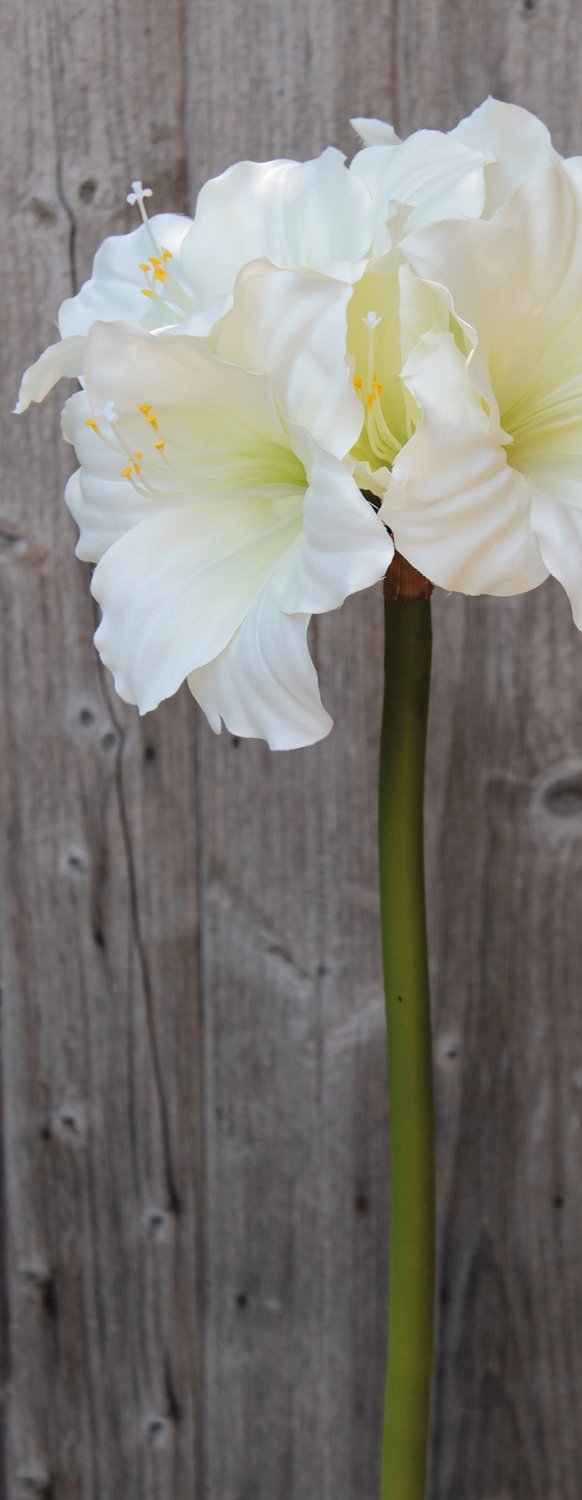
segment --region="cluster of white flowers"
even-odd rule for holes
[[[308,620],[383,577],[396,550],[432,581],[452,591],[506,595],[533,589],[552,572],[568,591],[576,623],[582,628],[582,158],[561,159],[541,121],[516,106],[489,100],[448,134],[422,130],[401,142],[390,127],[372,119],[352,122],[364,144],[350,164],[332,147],[313,161],[240,162],[202,188],[194,217],[146,214],[148,191],[137,181],[130,196],[143,220],[133,233],[106,240],[96,255],[91,278],[59,311],[60,340],[23,377],[17,411],[42,398],[61,375],[77,376],[82,388],[64,407],[63,429],[82,465],[67,484],[66,501],[80,529],[78,556],[97,564],[91,588],[103,612],[95,643],[122,696],[145,713],[187,681],[214,729],[263,737],[275,749],[314,743],[330,730],[306,642]]]

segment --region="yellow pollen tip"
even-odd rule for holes
[[[145,417],[152,409],[150,404],[144,404],[139,406],[139,410]]]
[[[157,267],[154,272],[154,279],[163,282],[167,279],[167,271],[162,267]]]
[[[135,462],[133,466],[135,474],[138,475],[140,474],[140,466],[136,463]]]
[[[362,379],[359,377],[355,377],[353,381],[354,388],[359,391],[362,387]]]
[[[165,441],[159,441],[154,444],[156,450],[160,452],[164,450],[166,445]]]
[[[164,261],[166,261],[173,258],[172,252],[167,249],[166,247],[162,247],[162,256]]]
[[[159,430],[158,422],[155,413],[150,414],[152,415],[147,415],[146,419],[155,431]]]
[[[143,455],[141,451],[136,451],[134,454],[134,458],[138,460],[142,459]]]
[[[143,271],[145,274],[149,274],[150,267],[148,262],[139,263],[139,269]]]
[[[132,475],[132,471],[133,465],[129,465],[121,471],[121,477],[125,478],[126,480],[130,480]]]
[[[370,410],[377,398],[377,394],[376,390],[371,390],[367,397],[367,405]]]
[[[148,288],[141,288],[141,294],[149,298],[153,298],[153,292]]]
[[[162,261],[157,257],[154,256],[150,258],[149,264],[153,267],[156,268],[160,266]]]
[[[99,428],[97,423],[94,419],[90,418],[85,420],[85,425],[90,428],[97,433],[99,433]]]

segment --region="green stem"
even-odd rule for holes
[[[385,689],[380,760],[379,837],[380,897],[388,1041],[391,1154],[391,1191],[389,1344],[382,1465],[381,1500],[425,1500],[434,1314],[435,1232],[434,1132],[431,1034],[423,868],[423,791],[431,654],[430,599],[385,601]]]

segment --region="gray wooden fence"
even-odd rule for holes
[[[336,730],[320,747],[286,756],[209,731],[186,691],[143,722],[117,699],[93,652],[88,570],[73,559],[74,528],[61,500],[69,459],[58,436],[56,399],[17,422],[8,418],[21,370],[51,338],[57,305],[86,275],[99,240],[134,223],[124,201],[132,176],[155,188],[155,209],[188,209],[202,180],[241,156],[311,155],[331,141],[351,151],[350,113],[380,114],[405,133],[423,123],[447,128],[491,91],[543,114],[561,150],[582,151],[582,9],[570,0],[113,0],[4,0],[1,26],[3,477],[0,531],[2,717],[2,971],[1,1496],[16,1500],[371,1500],[376,1496],[384,1346],[387,1231],[385,1063],[376,888],[375,787],[381,684],[381,590],[371,592],[317,625],[314,651]],[[428,780],[428,859],[440,1174],[439,1330],[430,1500],[580,1500],[582,1481],[582,644],[557,585],[507,602],[435,598],[436,655]]]

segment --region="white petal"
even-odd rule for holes
[[[272,750],[287,750],[313,744],[327,735],[332,726],[332,720],[321,704],[316,674],[306,643],[308,616],[282,614],[267,588],[259,599],[226,649],[208,665],[190,674],[189,687],[206,714],[213,729],[220,733],[221,719],[234,735],[264,738]]]
[[[394,462],[393,475],[380,514],[393,531],[396,549],[431,580],[445,588],[470,594],[506,595],[526,591],[539,585],[548,574],[529,520],[531,488],[526,478],[509,467],[504,449],[491,435],[481,398],[469,382],[465,359],[449,334],[437,333],[423,338],[407,362],[402,376],[423,414],[419,425]]]
[[[79,377],[83,369],[83,357],[85,341],[82,337],[69,337],[47,348],[35,363],[27,369],[22,378],[15,413],[20,414],[27,410],[31,402],[40,402],[60,379],[66,377]]]
[[[266,262],[256,262],[242,271],[237,284],[234,306],[214,332],[218,355],[252,370],[268,374],[274,382],[279,403],[288,421],[307,428],[322,446],[342,459],[357,439],[361,425],[361,406],[352,385],[346,354],[347,310],[353,287],[325,277],[276,269]]]
[[[570,600],[575,624],[582,631],[582,507],[561,503],[534,491],[532,506],[532,526],[539,540],[542,556],[549,571],[563,586]],[[582,499],[581,491],[578,486],[578,500]]]
[[[310,479],[303,506],[303,529],[294,549],[281,560],[273,577],[272,590],[282,610],[293,613],[317,613],[339,607],[350,594],[373,584],[382,579],[393,557],[394,547],[386,529],[371,506],[364,498],[346,467],[320,450],[306,434],[293,433],[294,439]]]
[[[548,129],[537,117],[519,106],[489,98],[469,116],[462,120],[451,133],[451,137],[486,153],[489,162],[485,171],[486,188],[485,215],[490,216],[513,192],[519,185],[561,159],[553,147]]]
[[[282,551],[294,541],[301,521],[296,499],[274,503],[238,497],[212,500],[160,514],[132,529],[104,554],[93,575],[92,591],[104,614],[94,639],[103,661],[113,672],[118,693],[145,713],[176,691],[188,674],[217,656],[227,645],[266,583]]]
[[[391,125],[373,118],[365,117],[353,117],[350,122],[356,133],[366,146],[381,145],[394,145],[399,143],[400,139]]]
[[[533,295],[528,279],[528,246],[519,236],[495,223],[479,221],[475,223],[447,221],[424,228],[409,237],[402,246],[403,253],[419,278],[441,284],[451,294],[454,311],[458,318],[478,334],[478,347],[472,364],[489,370],[490,383],[497,399],[518,342],[518,330],[529,320],[533,305]]]
[[[405,222],[406,233],[442,218],[476,218],[481,214],[484,198],[483,155],[437,131],[424,130],[416,133],[397,146],[371,146],[356,154],[349,170],[366,185],[373,201],[375,221],[373,252],[380,255],[390,244],[390,235],[387,228],[391,204],[412,205],[412,211]]]
[[[402,248],[418,276],[441,281],[451,292],[456,313],[477,331],[479,341],[475,364],[485,359],[504,425],[517,440],[513,462],[518,463],[517,446],[528,452],[532,432],[545,433],[551,422],[544,401],[569,381],[573,395],[578,370],[582,374],[581,344],[582,332],[582,160],[578,158],[548,169],[521,186],[491,222],[470,224],[453,223],[434,225],[410,237]],[[526,428],[529,442],[522,446]]]
[[[75,297],[68,299],[62,304],[59,314],[59,328],[62,336],[87,333],[93,322],[125,319],[157,327],[163,319],[150,300],[142,295],[142,290],[147,284],[139,262],[145,263],[154,252],[146,227],[142,224],[129,234],[109,237],[103,242],[94,259],[92,274]],[[174,214],[160,214],[149,221],[157,244],[169,250],[173,258],[171,266],[180,274],[178,257],[181,245],[192,223],[188,217]]]
[[[63,411],[62,424],[64,438],[73,444],[82,467],[71,476],[65,489],[65,500],[81,533],[75,552],[84,561],[97,562],[106,550],[130,529],[176,501],[163,496],[158,501],[141,494],[120,474],[128,459],[122,452],[113,451],[86,423],[90,413],[89,403],[85,392],[79,392],[68,401]]]
[[[167,427],[174,419],[171,412],[184,413],[184,442],[189,437],[192,454],[199,447],[212,445],[216,451],[230,452],[238,440],[252,448],[257,439],[289,445],[273,400],[271,384],[265,376],[239,368],[216,357],[203,339],[171,333],[151,334],[132,325],[121,323],[96,323],[88,336],[85,354],[85,371],[89,396],[95,410],[112,398],[120,413],[136,412],[146,402],[164,411],[164,422]]]
[[[232,291],[238,272],[245,263],[265,257],[282,267],[328,268],[333,262],[358,260],[367,253],[372,233],[371,207],[367,193],[348,171],[341,153],[330,147],[317,159],[303,163],[284,160],[264,163],[240,162],[204,185],[199,196],[194,223],[182,249],[182,264],[201,304]]]

